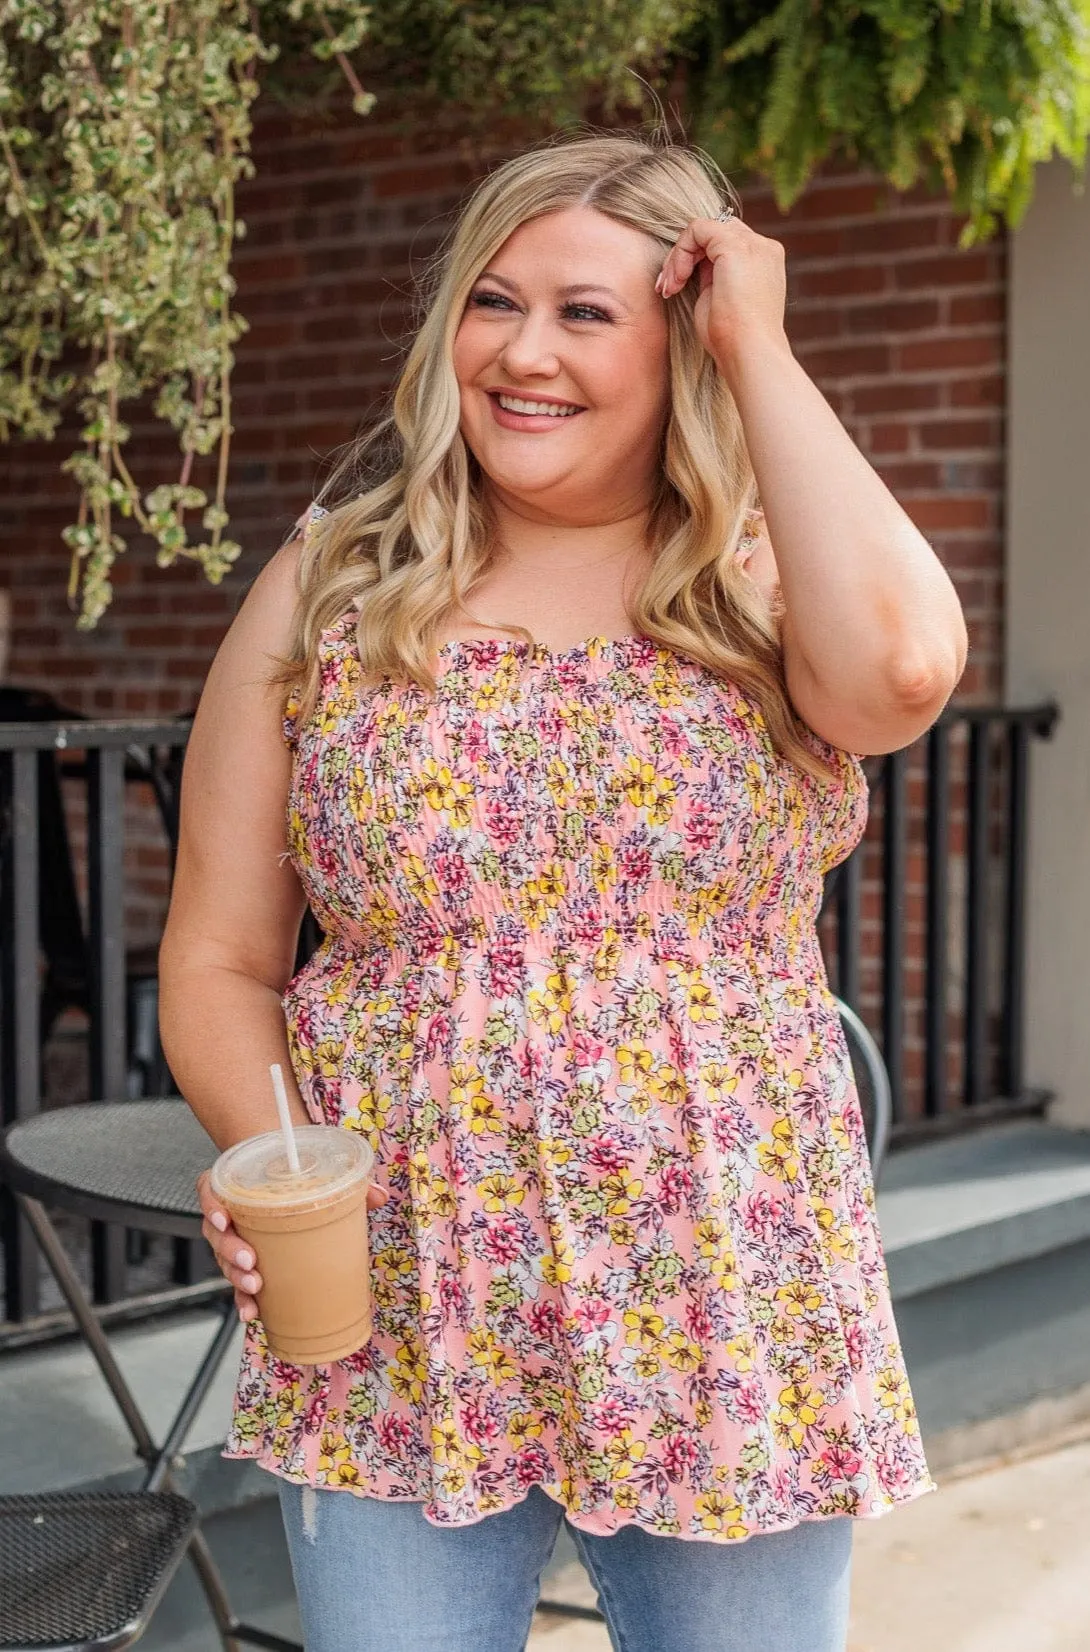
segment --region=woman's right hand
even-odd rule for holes
[[[233,1226],[228,1211],[215,1197],[211,1188],[210,1171],[204,1171],[198,1178],[196,1186],[203,1215],[202,1234],[211,1247],[221,1271],[234,1287],[235,1302],[241,1322],[247,1323],[258,1316],[256,1297],[262,1287],[257,1260],[252,1248],[239,1235]],[[387,1189],[373,1183],[368,1189],[367,1208],[375,1208],[385,1204],[389,1196]]]

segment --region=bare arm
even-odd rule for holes
[[[862,754],[887,752],[908,745],[936,719],[960,678],[967,657],[965,627],[956,593],[934,551],[850,438],[825,399],[790,352],[766,350],[735,359],[730,383],[739,407],[767,521],[768,539],[753,556],[754,571],[776,569],[782,594],[785,667],[790,698],[803,721],[833,744]]]
[[[275,1104],[269,1082],[269,1063],[282,1063],[295,1118],[305,1123],[306,1110],[292,1080],[280,996],[290,976],[304,897],[294,872],[283,858],[291,758],[280,733],[283,691],[269,682],[272,658],[287,652],[298,550],[290,544],[261,573],[216,656],[204,689],[186,754],[178,858],[170,909],[160,955],[160,1017],[165,1054],[187,1101],[220,1149],[276,1124]]]

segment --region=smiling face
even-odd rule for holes
[[[648,505],[658,479],[660,440],[667,407],[669,374],[668,333],[664,305],[653,289],[662,254],[655,240],[588,207],[574,207],[529,220],[508,238],[473,285],[454,343],[454,366],[461,393],[461,432],[497,496],[521,514],[575,525],[614,520]]]

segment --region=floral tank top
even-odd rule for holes
[[[320,702],[303,723],[289,702],[285,731],[294,753],[288,832],[291,858],[327,938],[284,995],[293,1066],[311,1117],[366,1134],[389,1202],[369,1214],[374,1333],[362,1351],[332,1365],[297,1368],[270,1355],[258,1320],[248,1328],[226,1456],[253,1459],[289,1481],[420,1503],[429,1522],[459,1527],[516,1504],[536,1483],[585,1531],[606,1535],[631,1522],[657,1534],[729,1543],[819,1517],[875,1516],[932,1488],[890,1301],[860,1109],[815,930],[824,875],[856,845],[866,820],[865,784],[857,760],[811,737],[834,774],[822,783],[778,758],[754,702],[700,665],[638,636],[557,651],[513,641],[454,641],[441,647],[436,691],[362,678],[352,612],[322,635]]]

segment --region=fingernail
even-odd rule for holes
[[[247,1273],[241,1276],[240,1285],[242,1289],[252,1292],[256,1291],[257,1285],[256,1277],[252,1273]]]
[[[225,1232],[228,1224],[226,1215],[223,1212],[217,1211],[210,1216],[211,1223],[218,1231]]]
[[[235,1260],[238,1267],[245,1269],[251,1268],[254,1264],[255,1257],[248,1251],[243,1250],[237,1253]]]

